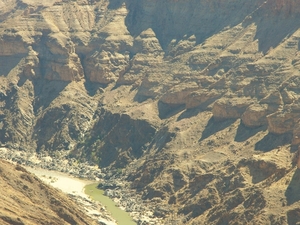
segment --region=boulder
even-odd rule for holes
[[[231,119],[235,119],[240,118],[248,106],[254,103],[255,102],[251,99],[247,98],[233,98],[231,99],[227,98],[223,98],[216,101],[213,106],[212,111],[214,118],[218,120]]]
[[[220,97],[223,93],[214,89],[212,90],[203,89],[203,90],[194,91],[190,93],[187,97],[186,104],[186,108],[189,109],[197,107],[204,103],[208,103],[213,100]]]
[[[29,46],[28,49],[28,54],[25,58],[25,64],[23,67],[23,74],[27,77],[39,77],[40,73],[39,68],[39,62],[38,53],[32,49],[32,46]]]
[[[98,183],[100,184],[96,187],[103,190],[110,189],[117,189],[122,187],[123,185],[120,183],[116,181],[104,181],[106,182]]]
[[[292,106],[288,105],[281,110],[271,114],[267,116],[268,125],[268,129],[270,133],[278,134],[282,134],[290,132],[293,132],[295,125],[298,120],[300,116],[300,105],[298,104],[293,104]]]
[[[150,54],[148,53],[155,54],[159,54],[163,53],[162,47],[161,46],[154,32],[151,28],[148,29],[140,33],[141,34],[134,39],[133,46],[133,52],[135,53],[139,53]]]
[[[176,86],[162,96],[160,100],[161,101],[164,103],[169,104],[185,104],[188,100],[188,95],[192,92],[198,89],[200,87],[194,82],[189,82],[191,83],[181,84]]]
[[[85,72],[89,80],[93,82],[105,84],[111,83],[117,81],[122,74],[128,69],[130,57],[130,51],[132,47],[133,43],[133,39],[126,27],[124,19],[128,12],[124,4],[116,10],[113,18],[100,30],[98,43],[99,42],[103,44],[96,48],[87,55],[84,60],[85,68]]]
[[[268,111],[268,105],[266,104],[253,104],[249,106],[244,113],[243,113],[241,118],[244,125],[250,127],[255,127],[267,124],[267,120],[266,118]]]
[[[275,91],[271,93],[265,97],[266,98],[261,99],[260,103],[263,104],[270,104],[281,105],[283,104],[283,100],[281,95],[279,91]]]
[[[264,80],[261,78],[256,78],[252,80],[251,80],[250,84],[246,85],[243,89],[244,95],[247,96],[259,98],[262,98],[266,96],[268,92],[268,89],[267,91],[266,86]]]
[[[163,57],[156,54],[152,54],[150,53],[148,54],[138,53],[134,55],[129,64],[121,71],[120,72],[120,76],[117,82],[118,82],[119,85],[125,84],[126,85],[137,83],[141,83],[143,79],[147,79],[146,77],[149,72],[149,71],[153,72],[154,68],[160,67],[163,62],[162,59]]]
[[[285,104],[289,104],[294,103],[292,102],[296,99],[295,98],[292,93],[288,91],[285,89],[284,89],[279,93],[281,93],[282,99],[284,103]]]
[[[279,111],[281,112],[276,112],[267,116],[268,125],[268,129],[270,133],[279,134],[283,134],[288,132],[292,132],[292,131],[294,127],[294,117],[293,113],[285,112]]]
[[[85,59],[86,70],[85,71],[89,80],[93,82],[99,83],[106,84],[117,81],[118,80],[120,75],[127,67],[129,63],[129,52],[120,53],[102,50],[97,50],[93,52]]]

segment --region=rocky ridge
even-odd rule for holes
[[[62,152],[78,159],[92,161],[105,168],[124,168],[124,172],[118,175],[108,173],[107,178],[126,180],[139,195],[142,202],[159,206],[153,213],[167,222],[177,217],[191,224],[251,223],[256,224],[293,224],[297,222],[299,207],[299,198],[295,191],[299,185],[297,181],[298,173],[292,161],[299,144],[299,4],[294,0],[260,1],[221,0],[207,1],[137,1],[133,0],[67,1],[56,0],[44,2],[29,0],[10,1],[1,1],[0,22],[0,140],[3,146],[11,149],[54,155]]]
[[[40,223],[50,224],[54,223],[59,224],[97,224],[97,222],[88,217],[72,200],[59,191],[46,185],[35,176],[19,165],[14,165],[6,161],[1,160],[0,170],[1,174],[1,189],[5,191],[6,194],[1,194],[1,214],[0,218],[1,224],[16,224],[20,225],[25,224],[42,224]]]

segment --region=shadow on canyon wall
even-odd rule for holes
[[[299,23],[295,23],[295,18],[292,18],[287,10],[279,13],[272,6],[264,5],[265,0],[245,1],[238,1],[222,2],[218,0],[210,1],[200,1],[195,0],[189,1],[178,1],[164,0],[159,3],[148,0],[144,1],[134,0],[110,0],[109,9],[116,9],[120,7],[125,3],[129,12],[126,18],[126,26],[132,36],[137,36],[143,31],[150,28],[154,31],[163,49],[166,51],[170,42],[175,39],[177,41],[181,40],[185,36],[196,35],[197,44],[204,42],[206,38],[241,23],[245,27],[253,23],[257,26],[257,33],[255,37],[259,42],[259,50],[265,53],[272,47],[276,46],[281,42],[283,38],[288,36],[299,27]]]

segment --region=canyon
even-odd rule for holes
[[[251,1],[233,0],[162,0],[158,1],[110,0],[0,0],[0,146],[11,150],[58,158],[75,159],[81,163],[87,162],[99,166],[105,173],[104,180],[126,182],[143,204],[151,206],[152,216],[161,220],[163,224],[170,224],[174,221],[183,224],[295,224],[300,221],[299,169],[300,119],[300,53],[300,4],[295,0],[255,0]]]

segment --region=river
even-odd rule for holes
[[[59,189],[68,194],[76,195],[81,197],[90,198],[101,203],[107,210],[111,214],[112,218],[116,220],[118,225],[135,225],[137,224],[133,221],[128,212],[125,211],[116,206],[116,204],[113,200],[108,197],[104,195],[104,191],[97,188],[98,183],[94,183],[93,181],[79,179],[71,176],[67,174],[55,171],[38,168],[25,167],[28,171],[34,174],[46,183],[54,187]]]
[[[101,204],[105,206],[115,220],[117,221],[118,225],[135,225],[137,224],[133,221],[128,212],[124,211],[115,205],[117,204],[108,197],[104,195],[104,191],[97,188],[98,184],[98,183],[94,184],[90,184],[86,186],[85,187],[85,193],[93,199],[93,200],[101,202]]]

